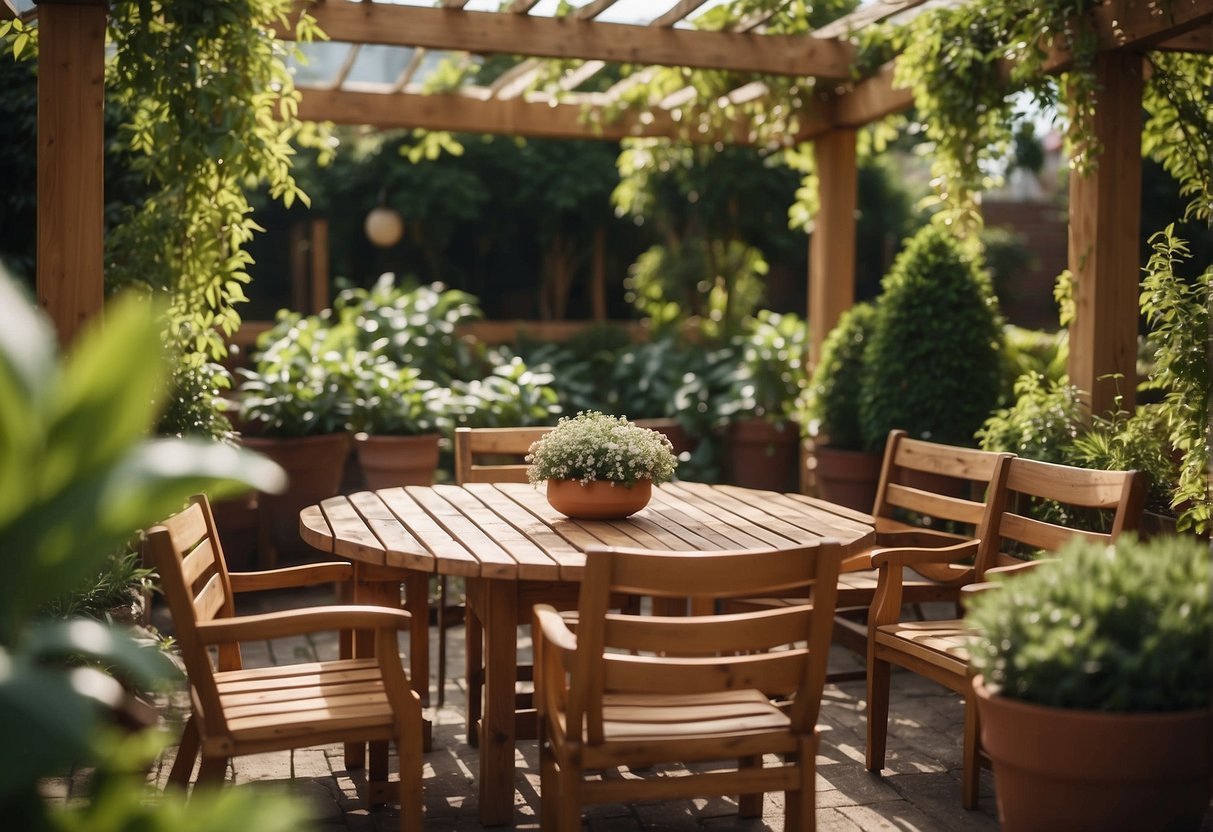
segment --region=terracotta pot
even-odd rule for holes
[[[440,435],[435,433],[415,436],[381,436],[358,434],[354,437],[354,447],[362,472],[365,487],[372,490],[405,485],[432,485],[439,460],[439,445]]]
[[[1004,832],[1138,832],[1198,830],[1209,806],[1213,751],[1213,709],[1171,713],[1121,714],[1045,707],[990,694],[979,676],[972,680],[978,708],[982,743],[993,764],[999,816]]]
[[[292,438],[245,437],[241,440],[245,446],[271,458],[285,469],[289,479],[287,491],[279,495],[259,494],[258,500],[260,511],[259,557],[263,565],[274,565],[280,556],[301,557],[316,556],[316,551],[303,542],[299,533],[299,513],[302,508],[339,493],[345,462],[349,452],[349,435],[342,433]]]
[[[816,479],[818,494],[822,499],[863,512],[873,511],[883,457],[880,453],[836,449],[819,443],[814,450]]]
[[[651,499],[651,480],[640,480],[630,488],[607,481],[594,481],[584,485],[576,480],[548,480],[546,491],[548,502],[554,509],[568,517],[579,519],[622,519],[644,508]]]
[[[730,482],[743,487],[784,492],[797,491],[799,484],[800,437],[798,425],[792,421],[775,425],[759,418],[730,424],[727,439]]]

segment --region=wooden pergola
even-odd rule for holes
[[[821,206],[810,241],[809,314],[813,361],[825,335],[854,300],[857,129],[914,104],[908,90],[894,88],[892,63],[860,83],[848,80],[856,54],[851,35],[868,24],[905,18],[933,5],[925,0],[877,0],[807,36],[765,33],[766,16],[756,16],[727,31],[702,31],[679,25],[709,0],[653,0],[657,16],[644,24],[601,20],[619,0],[589,0],[564,19],[531,14],[538,0],[515,0],[500,11],[467,11],[468,0],[443,0],[434,8],[352,0],[297,0],[334,42],[349,49],[339,71],[321,83],[300,84],[302,119],[341,123],[546,137],[619,139],[628,136],[665,136],[718,142],[720,135],[688,133],[672,112],[696,93],[690,87],[653,102],[649,114],[610,121],[587,119],[585,113],[608,108],[656,66],[694,67],[815,79],[790,141],[814,140]],[[1213,0],[1107,0],[1091,14],[1100,45],[1096,68],[1102,92],[1093,130],[1104,151],[1093,175],[1070,177],[1069,265],[1076,278],[1076,315],[1070,331],[1070,378],[1091,394],[1095,412],[1109,410],[1117,391],[1109,376],[1135,377],[1138,302],[1143,53],[1152,49],[1213,50]],[[65,341],[102,305],[102,134],[105,0],[41,0],[37,13],[40,36],[38,151],[38,295]],[[489,86],[466,86],[450,93],[426,94],[417,75],[428,50],[478,54],[504,53],[528,57]],[[386,83],[353,82],[348,77],[360,51],[369,45],[412,49],[400,75]],[[528,92],[543,57],[582,61],[560,79],[560,97]],[[640,67],[604,92],[577,92],[585,82],[611,63]],[[724,96],[735,104],[771,94],[763,81],[751,81]],[[739,121],[730,133],[733,141],[753,140],[749,126]],[[1064,70],[1069,56],[1056,52],[1049,56],[1049,70]],[[0,0],[0,16],[18,14],[10,0]]]

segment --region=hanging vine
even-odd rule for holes
[[[308,200],[291,175],[294,145],[324,146],[318,131],[296,118],[298,97],[286,61],[296,47],[276,37],[275,26],[286,25],[294,4],[288,0],[215,0],[205,3],[177,3],[166,0],[114,0],[107,9],[107,112],[120,114],[120,127],[106,154],[139,183],[134,203],[107,206],[105,269],[107,288],[136,287],[167,298],[164,340],[178,358],[162,432],[223,435],[228,429],[213,400],[230,379],[216,362],[226,354],[226,340],[240,324],[238,305],[244,301],[251,259],[244,247],[260,229],[253,219],[247,193],[262,186],[285,204]],[[20,59],[36,55],[38,28],[16,19],[0,24],[0,48]],[[323,35],[306,12],[296,20],[296,40],[302,43]]]

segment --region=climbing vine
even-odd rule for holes
[[[216,417],[213,399],[228,382],[227,373],[214,362],[226,355],[226,340],[240,324],[238,305],[244,301],[251,259],[244,247],[260,229],[253,217],[247,193],[262,186],[285,205],[308,200],[292,176],[291,159],[296,145],[324,146],[317,130],[296,118],[298,96],[286,63],[296,46],[275,36],[276,27],[289,26],[290,0],[217,0],[205,3],[177,3],[166,0],[112,0],[107,17],[106,112],[118,114],[119,127],[106,154],[137,183],[132,201],[107,206],[105,269],[108,288],[137,287],[167,299],[164,340],[177,357],[168,424],[161,427],[168,432],[224,433],[223,420]],[[0,47],[18,59],[36,55],[38,29],[18,19],[2,23]],[[324,36],[305,12],[295,22],[295,37],[300,43]]]
[[[1143,131],[1143,152],[1163,166],[1179,184],[1181,196],[1188,199],[1184,219],[1210,221],[1213,217],[1213,56],[1193,53],[1156,52],[1149,55],[1152,70],[1143,93],[1143,103],[1147,116]]]

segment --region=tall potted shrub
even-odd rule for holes
[[[967,254],[951,231],[934,222],[924,227],[909,241],[883,282],[870,339],[865,349],[858,421],[865,446],[879,447],[893,428],[905,429],[912,437],[949,444],[973,446],[975,433],[999,401],[1002,322],[988,278],[975,257]]]
[[[805,386],[805,362],[807,330],[804,322],[795,315],[760,310],[743,326],[743,332],[733,339],[738,361],[730,389],[720,406],[727,409],[727,458],[730,481],[745,487],[794,492],[799,486],[800,428],[796,421],[796,404]]]
[[[278,495],[259,495],[260,517],[259,547],[270,565],[282,554],[305,555],[311,552],[298,534],[298,513],[303,507],[338,493],[349,451],[349,364],[346,351],[336,348],[334,331],[321,316],[302,317],[298,313],[280,312],[277,324],[258,339],[259,354],[253,369],[241,369],[238,404],[245,445],[270,457],[287,471],[290,483],[286,492]]]
[[[354,432],[354,446],[365,487],[372,489],[409,485],[427,485],[432,483],[438,466],[440,441],[450,426],[449,409],[450,391],[420,376],[420,371],[411,367],[401,367],[386,357],[359,352],[351,370],[351,427]]]
[[[863,357],[875,320],[875,307],[861,302],[845,312],[823,343],[821,356],[802,400],[803,410],[802,425],[807,438],[812,439],[817,493],[824,499],[862,511],[872,511],[879,478],[881,459],[879,451],[865,444],[859,422],[859,403],[864,370]]]
[[[1210,603],[1210,554],[1208,546],[1189,537],[1173,536],[1142,542],[1124,536],[1112,548],[1078,541],[1058,553],[1058,558],[975,598],[966,619],[979,634],[971,654],[983,746],[993,762],[1000,820],[1006,832],[1101,832],[1199,829],[1209,808],[1213,750],[1213,658],[1213,607]]]

